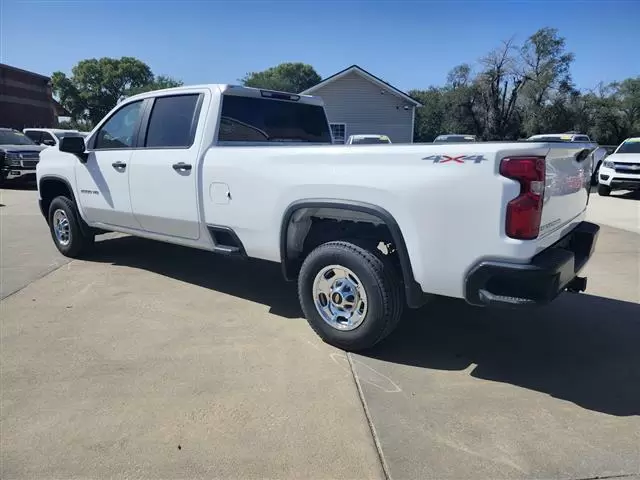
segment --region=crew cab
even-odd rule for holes
[[[26,180],[35,178],[36,166],[39,160],[39,155],[44,147],[37,145],[21,132],[10,128],[0,128],[0,183],[4,183],[6,179],[15,180]]]
[[[640,190],[640,137],[635,137],[624,140],[613,153],[604,159],[598,173],[599,175],[598,191],[599,195],[604,196],[610,195],[611,191],[620,189],[631,190]]]
[[[584,221],[589,195],[589,150],[578,143],[515,142],[426,145],[334,145],[321,98],[228,85],[205,85],[148,92],[123,100],[100,122],[85,140],[64,136],[59,149],[46,148],[37,169],[40,206],[56,246],[65,255],[76,258],[87,252],[99,232],[115,231],[206,250],[213,253],[279,262],[286,280],[297,281],[300,304],[309,324],[324,341],[349,351],[370,348],[394,330],[405,306],[419,308],[436,295],[459,298],[478,306],[526,307],[548,303],[563,291],[583,291],[587,281],[578,274],[592,253],[600,227]],[[547,185],[546,170],[554,170],[554,185]]]

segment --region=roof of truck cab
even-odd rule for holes
[[[175,94],[187,93],[194,90],[200,90],[207,89],[213,91],[217,91],[226,95],[233,95],[260,98],[266,98],[265,92],[269,92],[272,94],[284,94],[296,97],[298,101],[309,104],[324,105],[322,99],[317,96],[286,92],[282,92],[266,89],[262,89],[231,84],[199,84],[194,85],[175,87],[145,92],[126,98],[127,101],[136,100],[174,93]]]

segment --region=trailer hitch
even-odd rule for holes
[[[567,284],[566,288],[567,292],[576,293],[582,292],[586,290],[587,282],[587,277],[577,277],[577,276]]]

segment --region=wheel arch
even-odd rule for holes
[[[291,281],[296,279],[300,264],[300,260],[289,255],[292,237],[291,227],[293,221],[298,221],[306,216],[313,216],[312,212],[318,209],[326,209],[337,210],[353,216],[353,220],[382,224],[388,229],[398,256],[408,307],[417,308],[423,305],[428,298],[415,279],[408,252],[402,232],[397,222],[391,213],[378,205],[362,202],[346,200],[324,199],[311,199],[293,202],[286,209],[283,215],[280,232],[280,256],[283,274],[286,280]],[[304,230],[300,233],[292,233],[299,239],[304,239],[309,232]],[[299,218],[294,218],[297,213]]]
[[[38,180],[38,188],[41,212],[48,222],[48,212],[51,201],[57,196],[65,194],[67,193],[72,201],[76,202],[75,195],[70,183],[66,178],[55,175],[45,175]]]
[[[69,195],[70,200],[74,202],[77,216],[83,233],[88,234],[90,227],[86,224],[79,207],[75,193],[68,179],[57,175],[48,174],[41,177],[38,181],[39,202],[41,212],[48,224],[49,222],[49,206],[54,198],[61,195]]]

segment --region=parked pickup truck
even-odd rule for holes
[[[22,133],[16,130],[9,128],[0,128],[0,184],[3,184],[5,180],[25,180],[29,179],[33,180],[36,172],[36,166],[39,160],[39,154],[45,147],[37,145],[30,139]]]
[[[309,324],[326,342],[350,351],[372,347],[394,329],[405,306],[418,308],[435,295],[461,298],[474,305],[523,307],[548,303],[563,291],[583,291],[587,280],[577,276],[593,252],[599,226],[583,221],[589,197],[589,150],[576,143],[479,143],[431,145],[333,145],[322,101],[316,97],[225,85],[209,85],[148,92],[126,99],[116,106],[85,139],[64,136],[59,149],[46,148],[37,169],[40,206],[58,250],[70,257],[79,257],[91,247],[97,232],[116,231],[234,256],[257,258],[281,263],[285,279],[297,280],[299,300]],[[545,171],[554,171],[554,184],[547,188]]]

